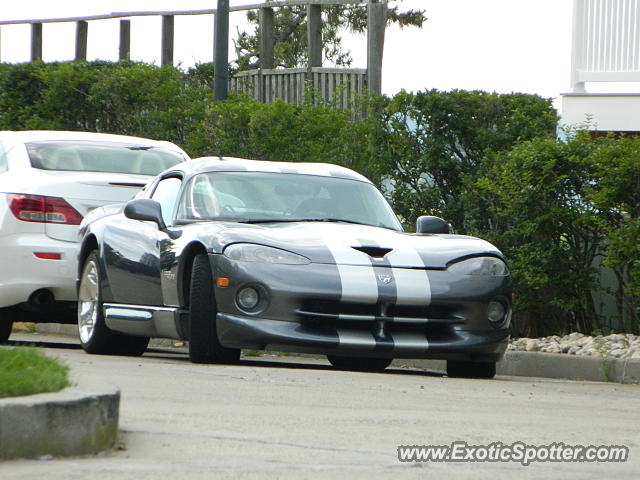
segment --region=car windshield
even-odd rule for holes
[[[177,214],[177,222],[182,223],[205,220],[217,220],[256,223],[308,221],[345,222],[377,226],[400,231],[401,227],[395,215],[382,195],[372,184],[343,178],[295,174],[248,172],[215,172],[200,174],[191,179],[182,196]]]
[[[170,167],[184,160],[179,153],[147,145],[123,143],[88,141],[51,141],[49,142],[34,142],[26,144],[32,167],[45,170],[79,171],[121,173],[147,175],[156,175]]]

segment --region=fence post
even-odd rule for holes
[[[86,61],[87,57],[87,47],[88,29],[88,25],[87,21],[81,20],[76,22],[76,34],[75,57],[75,61]]]
[[[367,20],[368,24],[367,37],[367,73],[368,89],[370,93],[380,94],[382,90],[382,67],[387,11],[387,5],[386,0],[369,0]]]
[[[228,96],[228,54],[229,32],[229,0],[217,0],[217,8],[215,16],[214,49],[214,99],[217,101],[226,100]]]
[[[260,68],[266,69],[270,69],[274,68],[274,9],[266,7],[268,8],[261,8],[259,14],[260,41],[259,58],[259,62]]]
[[[162,15],[162,40],[161,61],[161,65],[173,65],[174,34],[174,15]]]
[[[31,23],[31,62],[42,61],[42,23]]]
[[[120,32],[119,55],[119,61],[126,61],[130,59],[130,43],[131,21],[127,19],[120,19]]]
[[[308,46],[308,65],[310,68],[322,66],[322,30],[321,5],[312,4],[307,6],[307,24]]]

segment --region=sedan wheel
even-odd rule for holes
[[[149,337],[136,337],[117,334],[111,331],[105,324],[102,309],[102,296],[100,284],[100,272],[97,252],[93,251],[88,256],[83,267],[78,293],[78,330],[82,347],[87,353],[98,354],[123,355],[136,356],[142,355],[146,349],[149,341]]]
[[[383,358],[373,358],[349,357],[329,355],[326,357],[335,368],[346,370],[369,371],[381,371],[388,367],[391,363],[393,359]]]

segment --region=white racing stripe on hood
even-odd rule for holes
[[[378,286],[374,269],[371,262],[371,258],[366,254],[350,247],[361,245],[357,239],[344,237],[344,229],[335,229],[333,224],[322,224],[320,225],[308,225],[308,229],[320,238],[330,251],[336,263],[341,283],[341,301],[376,304],[378,297]]]
[[[362,246],[362,242],[355,237],[355,235],[363,237],[365,232],[354,230],[354,236],[345,236],[345,229],[335,224],[319,224],[306,227],[320,238],[330,251],[336,263],[341,280],[342,288],[341,300],[346,301],[377,304],[379,291],[378,282],[371,258],[366,254],[351,247]],[[397,293],[396,303],[400,305],[429,305],[431,300],[431,292],[429,279],[425,266],[412,241],[393,233],[387,235],[385,231],[382,235],[369,235],[381,246],[395,249],[385,257],[391,265]],[[380,229],[375,229],[369,233],[378,233]],[[414,268],[397,268],[405,266]]]

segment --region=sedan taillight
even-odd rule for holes
[[[9,207],[15,217],[21,221],[44,223],[78,225],[82,222],[82,215],[65,200],[59,197],[17,194],[7,194]]]

